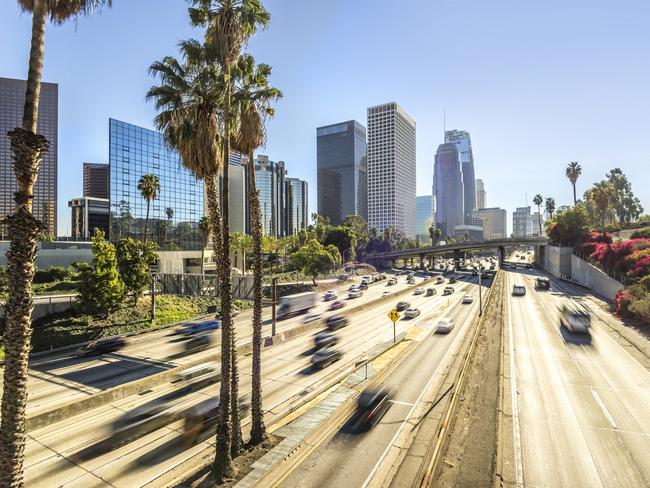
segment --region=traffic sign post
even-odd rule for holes
[[[394,344],[396,341],[396,323],[398,319],[399,321],[400,315],[396,309],[392,309],[388,314],[389,319],[393,322],[394,338]]]

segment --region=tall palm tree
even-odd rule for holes
[[[251,444],[261,443],[267,436],[263,417],[261,375],[262,315],[262,226],[259,196],[256,186],[254,162],[254,150],[262,145],[265,139],[265,119],[275,113],[270,103],[283,96],[279,90],[270,86],[268,78],[271,73],[271,66],[264,64],[256,65],[252,56],[247,55],[240,57],[235,74],[234,111],[237,116],[238,124],[237,129],[233,134],[233,147],[247,156],[249,187],[249,201],[253,246],[253,339],[251,409]]]
[[[232,293],[230,278],[229,213],[229,191],[228,164],[230,156],[231,116],[231,98],[233,86],[232,72],[240,56],[242,48],[257,30],[266,26],[270,21],[270,15],[263,6],[260,0],[192,0],[192,6],[189,10],[192,25],[207,27],[205,41],[207,46],[214,49],[224,74],[225,86],[223,104],[223,158],[225,162],[223,170],[222,278],[221,291],[222,323],[222,355],[232,354],[231,370],[222,371],[220,411],[217,433],[217,449],[213,473],[218,483],[232,474],[232,456],[239,453],[242,445],[239,425],[237,360],[235,347],[236,339],[232,325],[231,309]]]
[[[37,132],[42,71],[44,56],[44,37],[47,18],[60,25],[72,17],[91,14],[95,9],[103,5],[110,5],[110,0],[18,0],[19,8],[32,14],[31,44],[22,125],[9,132],[13,164],[17,180],[17,190],[15,194],[16,210],[5,220],[11,244],[7,253],[9,298],[6,303],[4,344],[5,348],[5,359],[0,427],[0,487],[23,487],[23,463],[26,438],[25,425],[25,408],[27,400],[27,384],[28,361],[31,339],[32,286],[37,250],[37,239],[43,230],[43,224],[34,217],[32,212],[34,187],[39,173],[40,162],[49,148],[49,142]]]
[[[142,240],[144,244],[146,243],[151,201],[157,198],[158,192],[160,188],[160,182],[158,176],[151,174],[143,174],[139,180],[137,188],[147,203],[145,221]]]
[[[542,221],[541,206],[544,200],[541,194],[536,194],[533,199],[533,203],[537,206],[538,210],[538,219],[539,231],[539,235],[542,236],[542,228],[541,223]]]
[[[201,252],[201,275],[205,275],[205,268],[204,264],[205,250],[209,241],[211,229],[210,220],[208,216],[202,216],[198,223],[198,227],[202,245]]]
[[[601,181],[594,184],[594,185],[588,192],[589,197],[594,203],[601,219],[602,231],[604,234],[608,212],[610,208],[612,191],[611,185],[606,181]]]
[[[547,197],[545,203],[545,211],[549,214],[549,218],[553,219],[553,215],[556,207],[555,200],[551,197]]]
[[[577,161],[574,161],[569,163],[564,173],[571,183],[573,188],[573,192],[574,206],[578,205],[577,204],[576,187],[576,183],[582,172],[582,169],[580,165]]]

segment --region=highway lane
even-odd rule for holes
[[[168,385],[167,389],[163,388],[108,405],[31,433],[28,440],[26,469],[27,485],[31,487],[51,486],[55,480],[57,486],[99,486],[105,483],[115,486],[134,487],[143,485],[205,448],[212,439],[189,448],[177,446],[183,422],[175,422],[120,447],[111,446],[111,426],[121,415],[179,387],[175,385]],[[342,361],[320,371],[312,371],[310,367],[310,352],[313,346],[313,335],[308,334],[263,351],[263,381],[265,408],[269,410],[289,398],[316,386],[327,375],[363,354],[375,345],[392,338],[392,326],[386,315],[389,306],[373,308],[354,315],[349,326],[339,330],[340,346],[344,354]],[[413,320],[399,320],[398,333],[445,306],[450,298],[441,296],[442,285],[438,285],[439,293],[432,298],[419,295],[408,298],[412,305],[422,308],[421,316]],[[178,408],[186,408],[204,399],[218,396],[218,384],[181,398]],[[250,357],[240,361],[241,394],[248,393],[250,389]],[[92,452],[91,447],[103,443],[111,447],[111,452]],[[462,294],[461,288],[473,285],[458,283],[454,300]]]
[[[400,436],[407,434],[411,427],[418,419],[416,411],[428,399],[424,397],[435,380],[440,380],[450,358],[452,345],[462,341],[469,328],[469,324],[478,312],[478,299],[468,306],[460,303],[463,293],[455,293],[452,305],[442,315],[454,318],[457,325],[451,333],[446,335],[433,334],[437,320],[430,321],[423,329],[427,332],[421,336],[422,342],[383,383],[393,392],[393,404],[378,424],[370,431],[363,433],[350,433],[344,428],[325,444],[321,446],[310,456],[282,483],[282,487],[362,487],[369,486],[372,479],[390,458],[389,451],[393,446],[401,445]],[[478,287],[472,284],[470,293],[476,297]]]
[[[30,374],[28,384],[28,415],[47,410],[76,399],[82,398],[102,390],[177,366],[195,359],[195,354],[183,355],[183,344],[178,336],[172,336],[173,332],[169,329],[146,334],[133,339],[121,350],[113,353],[82,357],[73,355],[50,357],[42,357],[30,362]],[[363,301],[379,298],[386,290],[395,293],[408,287],[404,277],[400,277],[396,286],[386,286],[386,280],[372,284],[361,299],[351,300],[343,310],[350,309]],[[250,341],[252,330],[249,316],[235,320],[238,342],[242,344]],[[300,316],[277,322],[277,331],[282,331],[302,323],[304,316]],[[270,309],[264,309],[264,334],[270,334]],[[326,313],[330,303],[319,300],[314,312]],[[351,284],[347,283],[336,288],[341,298],[347,296],[346,290]],[[218,331],[213,334],[218,342],[220,335]],[[361,281],[358,277],[355,282]]]
[[[512,454],[519,469],[515,481],[525,486],[645,487],[650,486],[650,384],[650,373],[611,338],[593,311],[591,334],[586,336],[571,333],[559,326],[559,310],[562,304],[575,301],[589,308],[593,306],[583,292],[577,294],[575,288],[553,279],[551,292],[535,291],[533,281],[538,271],[508,271],[507,277],[510,288],[513,283],[524,284],[528,293],[522,297],[508,296],[509,316],[508,333],[512,338],[512,350],[515,361],[513,412],[517,412],[518,429],[514,429]]]

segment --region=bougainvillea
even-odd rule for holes
[[[619,316],[626,316],[628,313],[629,307],[631,300],[631,294],[629,290],[625,289],[620,289],[617,293],[614,300],[616,312]]]

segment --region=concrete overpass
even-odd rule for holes
[[[434,255],[449,253],[454,253],[458,260],[462,252],[470,250],[498,249],[499,253],[499,259],[501,265],[505,257],[505,247],[530,246],[534,246],[537,251],[537,246],[545,246],[549,243],[547,237],[522,237],[520,238],[507,238],[487,240],[479,242],[466,242],[443,245],[400,250],[395,250],[386,252],[367,254],[365,258],[366,262],[379,267],[392,267],[398,259],[404,260],[417,258],[421,268],[426,257],[432,259]]]

